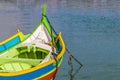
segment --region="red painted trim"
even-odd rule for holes
[[[38,80],[52,80],[54,76],[55,76],[58,71],[59,67],[56,72],[56,70],[53,72],[41,78],[37,79]]]

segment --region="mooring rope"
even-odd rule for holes
[[[82,66],[83,66],[81,62],[76,59],[70,51],[70,49],[69,51],[67,47],[66,46],[66,50],[71,57],[72,55],[72,58],[74,58],[76,62],[80,64]],[[51,30],[55,31],[54,32],[56,36],[57,34],[57,33],[50,23],[50,22],[47,16],[43,14],[41,15],[44,16],[45,16],[50,26]],[[53,33],[52,31],[50,32]]]
[[[54,59],[56,63],[56,66],[55,64],[56,68],[55,73],[54,72],[53,80],[55,80],[55,79],[57,72],[58,68],[58,64],[57,55],[54,49],[54,38],[52,28],[49,20],[48,20],[47,16],[44,17],[46,17],[48,22],[50,26],[51,34],[52,46],[51,44],[52,48],[52,54]]]
[[[53,31],[55,35],[59,35],[57,33],[50,23],[50,22],[47,16],[46,16],[46,12],[45,14],[42,14],[42,16],[46,17],[48,23],[49,23],[49,25],[51,29],[51,33],[52,43],[52,47],[54,47],[54,40]],[[72,57],[80,66],[80,68],[83,66],[81,62],[75,58],[71,52],[70,53],[70,49],[69,51],[67,47],[66,46],[66,50],[69,55],[69,61],[68,59],[69,63],[72,63],[68,65],[72,66],[73,65],[72,62]],[[53,56],[56,62],[56,71],[54,75],[53,80],[54,80],[56,75],[58,66],[58,62],[55,56]],[[54,53],[54,49],[52,49],[53,51],[53,55],[57,53]],[[44,10],[44,9],[43,8],[43,10]]]
[[[76,59],[70,51],[70,49],[69,51],[67,47],[66,46],[66,50],[69,55],[81,66],[83,66],[83,65],[80,61]],[[50,22],[47,16],[45,16],[47,19],[48,23],[49,23],[52,30],[54,31],[55,35],[57,35],[57,33],[50,23]]]
[[[69,60],[71,58],[73,58],[82,68],[83,64],[81,62],[76,59],[70,51],[66,48],[66,50],[70,56]]]

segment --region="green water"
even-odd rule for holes
[[[64,57],[63,63],[58,74],[57,75],[55,80],[120,80],[120,27],[120,1],[118,0],[15,0],[17,1],[11,0],[1,0],[0,3],[0,39],[1,41],[15,33],[17,32],[15,32],[19,27],[24,33],[28,33],[34,30],[38,24],[41,18],[41,4],[45,2],[48,6],[48,17],[50,20],[52,25],[58,33],[60,30],[63,34],[63,37],[67,46],[77,59],[82,62],[84,66],[83,66],[79,72],[80,73],[76,72],[76,71],[79,66],[73,59],[74,66],[74,70],[73,73],[70,73],[70,67],[67,63],[69,55],[68,57],[67,52]]]

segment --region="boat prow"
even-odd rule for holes
[[[22,80],[20,79],[25,80],[50,80],[54,78],[62,62],[65,51],[65,45],[62,37],[60,32],[58,35],[55,35],[55,34],[49,23],[46,15],[46,11],[45,6],[43,7],[42,18],[41,22],[38,26],[31,34],[25,35],[20,31],[16,34],[10,38],[1,43],[0,44],[0,79],[3,80],[15,80],[13,79]]]

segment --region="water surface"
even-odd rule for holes
[[[18,28],[26,34],[34,30],[40,21],[41,17],[41,5],[42,3],[46,3],[48,7],[47,10],[48,16],[50,20],[52,25],[58,33],[60,30],[63,34],[63,37],[67,46],[77,59],[82,62],[84,66],[82,68],[80,72],[74,75],[71,75],[73,77],[70,77],[70,67],[67,65],[68,57],[67,52],[64,57],[63,63],[59,72],[56,77],[56,80],[120,80],[120,76],[119,78],[120,72],[120,31],[120,1],[118,0],[14,0],[1,0],[0,3],[0,41],[1,41],[16,33],[16,32]],[[73,60],[74,65],[74,69],[73,74],[77,69],[79,65],[74,61]]]

